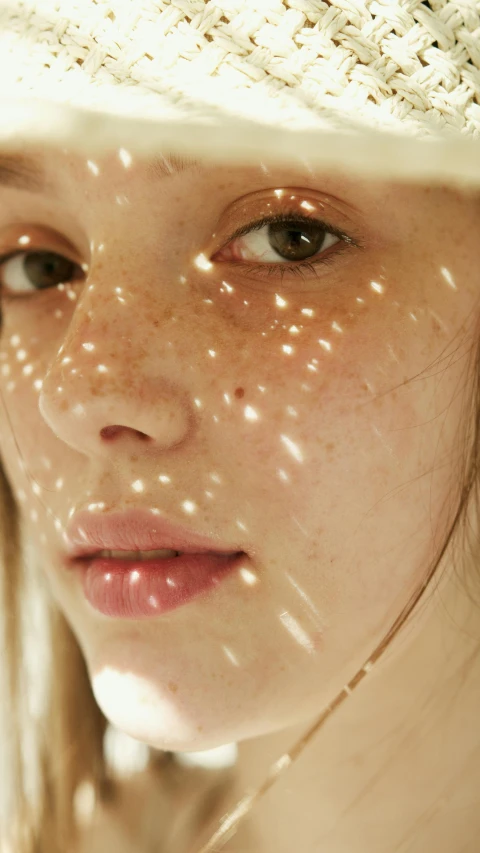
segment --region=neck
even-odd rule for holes
[[[455,853],[473,850],[480,831],[480,818],[474,792],[480,790],[478,699],[480,684],[480,603],[468,598],[457,575],[445,572],[446,578],[423,604],[415,619],[406,623],[365,679],[323,725],[289,769],[284,772],[260,801],[225,850],[243,853],[247,848],[263,853],[291,853],[295,848],[310,853],[326,848],[331,853],[384,851]],[[310,720],[286,730],[240,743],[236,795],[239,800],[247,790],[262,783],[271,764],[291,748],[315,721]]]

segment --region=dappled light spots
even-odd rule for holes
[[[48,214],[30,222],[29,204],[13,195],[21,228],[5,220],[0,232],[5,252],[22,251],[2,268],[10,293],[4,302],[0,360],[2,442],[14,495],[42,568],[86,650],[101,709],[112,720],[163,751],[196,751],[217,736],[240,741],[307,719],[317,707],[328,705],[333,674],[346,671],[350,657],[369,650],[373,628],[401,604],[430,559],[429,539],[451,497],[453,441],[461,422],[462,336],[474,312],[475,274],[463,258],[471,233],[456,226],[460,211],[417,189],[390,187],[287,166],[237,167],[216,162],[184,175],[169,155],[159,154],[156,174],[149,161],[122,146],[108,156],[65,154],[49,163],[58,180],[61,204],[49,200]],[[59,556],[81,511],[87,514],[77,534],[83,548],[115,515],[135,511],[135,522],[119,521],[121,551],[131,542],[136,562],[124,576],[120,563],[96,577],[113,611],[107,614],[88,600],[81,571],[68,573]],[[441,240],[431,223],[445,209],[452,235],[444,227]],[[155,550],[155,573],[147,580],[147,550]],[[185,569],[190,539],[200,551]],[[203,571],[206,587],[192,589]],[[282,747],[279,767],[289,764]],[[127,609],[141,600],[145,611]],[[422,235],[421,252],[411,236]],[[134,538],[143,531],[145,548]]]

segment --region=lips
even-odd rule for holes
[[[232,555],[244,551],[239,543],[228,543],[221,541],[214,535],[208,536],[194,532],[168,521],[159,514],[138,508],[133,508],[121,513],[104,514],[88,512],[79,512],[72,519],[67,528],[66,535],[67,552],[69,559],[73,561],[95,555],[107,550],[120,551],[139,551],[143,552],[164,549],[189,554],[213,554]]]
[[[109,618],[132,619],[157,618],[191,601],[212,591],[225,579],[248,562],[248,557],[241,547],[219,541],[215,536],[207,537],[173,524],[155,513],[139,509],[132,509],[126,512],[111,514],[78,513],[67,528],[66,540],[68,545],[67,567],[78,573],[86,599],[96,611]]]

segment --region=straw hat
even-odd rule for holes
[[[119,146],[143,155],[166,150],[182,154],[248,161],[306,159],[312,167],[351,169],[369,174],[480,186],[480,0],[250,0],[10,0],[0,5],[0,151],[26,143],[65,145],[83,152],[97,152]]]

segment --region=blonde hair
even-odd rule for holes
[[[107,722],[94,700],[84,660],[77,643],[62,614],[52,605],[49,615],[50,626],[52,679],[43,714],[37,719],[30,708],[26,668],[26,645],[23,627],[22,609],[27,595],[35,595],[35,579],[27,575],[22,557],[19,514],[10,485],[0,464],[0,537],[2,601],[1,617],[3,621],[5,658],[4,685],[2,705],[2,747],[7,753],[1,767],[9,790],[3,791],[9,802],[5,803],[0,837],[7,852],[10,846],[17,853],[61,853],[72,848],[77,829],[73,811],[74,794],[80,783],[89,779],[101,799],[112,793],[112,781],[108,776],[103,751],[103,738]],[[34,754],[27,760],[22,747],[23,726],[28,727],[29,740],[34,746]],[[28,792],[32,785],[31,774],[37,772],[38,784],[32,803]]]

